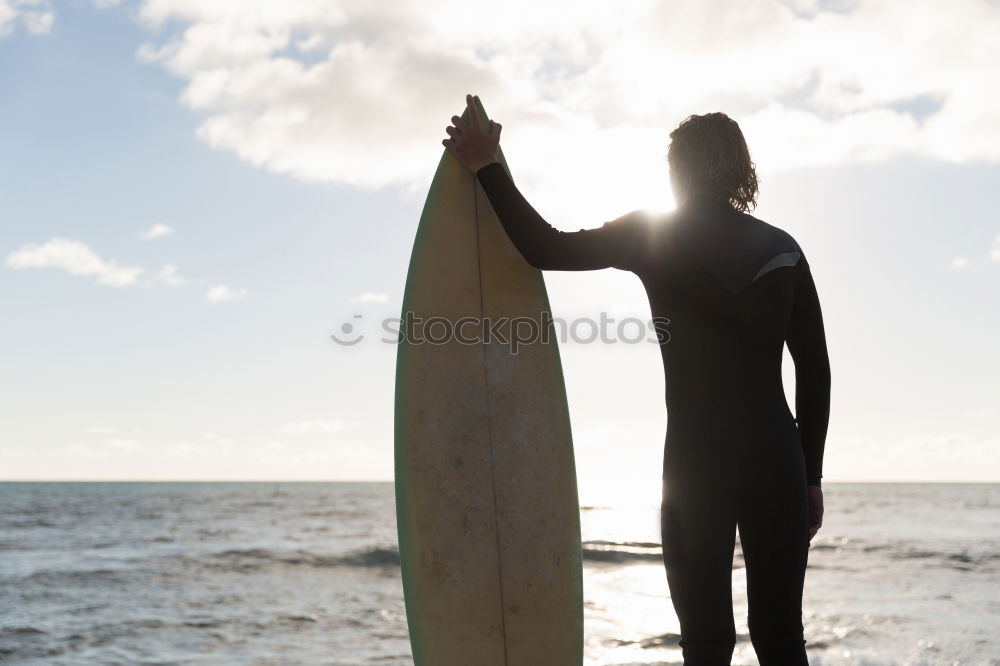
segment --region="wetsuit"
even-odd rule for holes
[[[590,270],[611,267],[636,273],[647,292],[653,317],[670,320],[659,345],[665,372],[667,423],[663,463],[661,521],[663,557],[673,605],[680,622],[684,664],[729,664],[736,643],[731,580],[737,526],[746,567],[751,641],[763,666],[808,665],[800,610],[808,550],[807,484],[819,486],[829,414],[830,374],[822,316],[809,265],[800,246],[787,232],[722,204],[695,198],[669,214],[654,216],[637,210],[595,228],[566,233],[552,228],[524,199],[499,161],[478,169],[476,176],[512,242],[533,267],[552,270]],[[785,342],[795,362],[797,420],[791,414],[783,390],[781,367]]]

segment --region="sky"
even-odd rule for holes
[[[810,261],[825,315],[834,384],[823,481],[1000,481],[1000,222],[996,200],[1000,175],[1000,4],[994,0],[814,2],[807,0],[637,2],[541,3],[173,0],[89,1],[0,0],[0,393],[0,479],[165,479],[391,480],[395,344],[382,342],[381,322],[398,316],[414,233],[452,115],[463,113],[465,93],[478,94],[488,114],[504,126],[501,147],[519,188],[551,225],[567,230],[595,227],[637,208],[672,209],[665,158],[669,131],[689,114],[724,111],[740,123],[761,177],[758,217],[795,235]],[[657,493],[666,417],[660,356],[655,344],[569,343],[561,345],[582,497],[614,492]],[[556,317],[650,317],[648,302],[636,275],[611,270],[544,273]],[[340,346],[329,337],[349,324],[365,335],[360,344]],[[786,354],[786,394],[793,396],[792,366]]]

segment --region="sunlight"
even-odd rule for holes
[[[665,156],[668,140],[668,128],[648,128],[620,125],[613,128],[528,126],[515,129],[505,138],[504,150],[514,181],[536,209],[553,226],[566,230],[594,227],[636,209],[645,209],[651,212],[664,212],[675,208]]]
[[[586,664],[629,663],[650,663],[650,658],[665,661],[679,660],[681,656],[676,641],[680,632],[677,617],[672,607],[664,569],[660,564],[641,564],[622,567],[590,567],[585,572],[585,598],[588,609],[585,619]]]

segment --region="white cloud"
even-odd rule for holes
[[[224,285],[214,285],[209,288],[205,294],[205,299],[210,302],[215,303],[241,299],[245,297],[248,292],[244,289],[233,289]]]
[[[117,287],[129,286],[135,284],[143,269],[138,267],[119,266],[116,262],[103,260],[85,244],[79,241],[63,238],[54,238],[41,245],[29,244],[8,255],[6,262],[8,267],[17,269],[34,268],[60,268],[74,275],[87,276],[95,276],[99,283]]]
[[[46,34],[50,32],[54,22],[55,16],[52,11],[27,11],[22,14],[21,17],[27,31],[32,34]]]
[[[375,467],[373,447],[355,441],[321,442],[298,441],[293,444],[285,441],[276,441],[272,440],[249,446],[242,453],[243,458],[247,463],[257,465],[269,471],[269,475],[274,475],[276,471],[291,475],[306,474],[314,478],[328,478],[343,472],[345,467],[357,465],[360,459],[363,467]],[[377,478],[384,475],[370,473],[357,475],[361,478]]]
[[[136,452],[147,448],[144,444],[136,440],[124,438],[110,438],[101,442],[104,448],[112,451],[131,452]]]
[[[164,454],[169,457],[203,458],[213,453],[211,448],[201,445],[192,443],[186,440],[180,440],[163,445],[161,449]]]
[[[10,2],[6,0],[0,0],[0,36],[3,36],[9,33],[12,29],[12,25],[16,17],[18,12]]]
[[[79,442],[73,442],[53,449],[54,454],[60,457],[64,457],[86,459],[102,459],[107,458],[112,454],[107,448],[99,444],[87,444]]]
[[[128,438],[106,438],[99,442],[73,442],[42,451],[32,451],[33,456],[48,456],[62,460],[69,459],[80,459],[97,460],[129,454],[134,454],[146,451],[150,448],[143,442]]]
[[[343,431],[345,427],[344,422],[339,420],[335,421],[318,419],[285,423],[277,428],[275,432],[279,434],[304,435],[309,435],[324,434]]]
[[[49,33],[56,17],[44,0],[0,0],[0,39],[12,33],[19,22],[29,34],[44,34]]]
[[[169,286],[177,286],[185,284],[187,280],[179,275],[177,267],[174,265],[165,265],[154,275],[155,279]]]
[[[86,432],[90,434],[110,434],[115,433],[117,429],[111,426],[93,426],[86,428]]]
[[[389,299],[386,293],[365,292],[356,296],[355,296],[350,299],[350,303],[384,303]]]
[[[1000,262],[1000,234],[994,240],[990,255],[991,260],[994,262]]]
[[[79,241],[63,238],[54,238],[42,244],[27,244],[7,256],[6,265],[14,269],[39,268],[57,268],[65,270],[74,275],[96,277],[99,283],[119,287],[139,285],[150,286],[150,281],[139,282],[139,278],[146,270],[141,267],[125,267],[113,261],[103,260],[85,244]],[[209,285],[204,297],[207,302],[214,303],[243,299],[247,296],[247,290],[233,288],[223,285]],[[187,283],[189,279],[180,275],[177,266],[168,263],[152,276],[154,282],[170,286],[179,286]],[[207,281],[199,279],[203,284]]]
[[[203,442],[210,442],[218,446],[225,447],[229,447],[234,443],[233,439],[221,435],[212,431],[204,431],[199,435],[199,439]]]
[[[154,224],[148,229],[142,233],[143,238],[150,240],[162,237],[174,233],[174,229],[168,225],[160,223]]]
[[[954,269],[958,270],[966,268],[968,266],[969,262],[968,258],[963,256],[955,257],[951,260],[951,265]]]
[[[206,114],[197,135],[212,146],[233,152],[254,165],[309,181],[334,181],[370,188],[401,184],[414,192],[425,189],[451,115],[462,112],[465,92],[477,92],[490,113],[505,125],[504,150],[517,161],[511,171],[527,182],[553,181],[552,171],[575,186],[575,211],[610,211],[645,188],[665,189],[664,154],[669,130],[688,114],[722,109],[741,122],[760,171],[871,161],[909,154],[947,161],[1000,160],[1000,97],[996,96],[995,62],[1000,61],[1000,5],[971,0],[953,2],[861,0],[844,10],[826,11],[804,0],[788,4],[774,0],[736,6],[726,0],[637,3],[578,2],[569,15],[561,5],[512,0],[498,13],[494,3],[466,3],[459,14],[443,0],[260,3],[253,11],[224,0],[145,0],[138,15],[153,30],[175,22],[184,28],[140,49],[140,56],[187,80],[181,102]],[[602,160],[651,174],[638,185],[622,176],[625,189],[608,202],[608,167],[593,169]],[[540,203],[558,202],[562,193],[545,191]]]

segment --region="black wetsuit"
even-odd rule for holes
[[[664,367],[668,419],[663,464],[662,537],[664,561],[672,602],[680,621],[684,664],[729,664],[736,643],[731,581],[737,525],[747,570],[750,639],[763,666],[808,665],[800,611],[808,550],[807,484],[819,486],[829,414],[830,374],[822,316],[810,268],[798,243],[787,233],[748,214],[705,200],[691,200],[671,213],[655,217],[637,210],[595,228],[566,233],[552,228],[526,201],[498,161],[479,169],[475,174],[512,242],[533,267],[552,270],[590,270],[611,267],[636,273],[646,289],[653,317],[670,320],[660,348]],[[784,395],[781,368],[785,342],[795,363],[797,419],[793,418]]]

